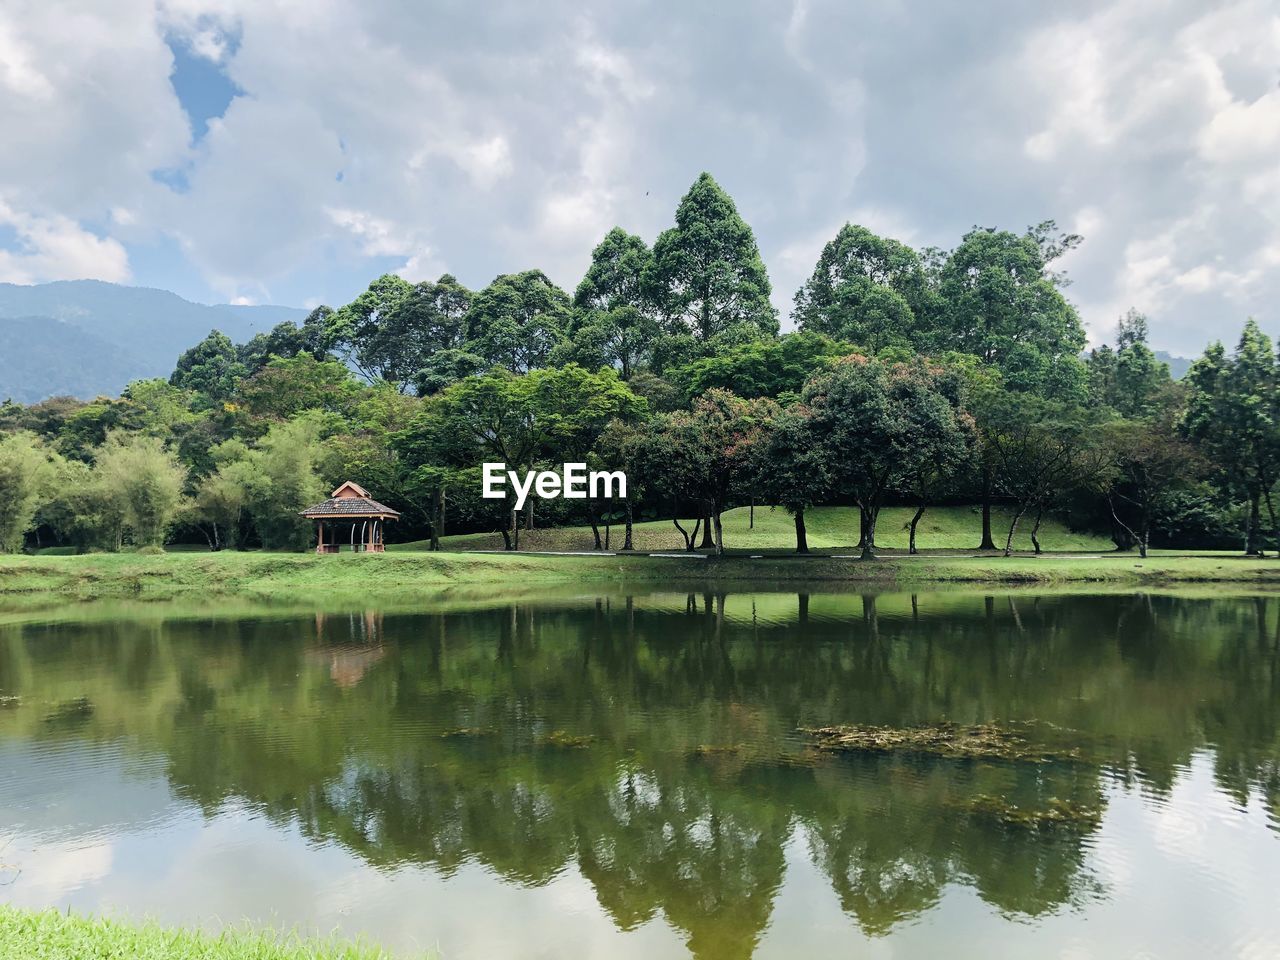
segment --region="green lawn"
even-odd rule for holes
[[[308,605],[328,609],[355,609],[374,601],[386,607],[416,603],[445,594],[514,598],[538,595],[550,586],[575,587],[593,583],[630,583],[700,589],[718,584],[768,588],[789,583],[826,581],[886,589],[944,584],[1101,584],[1158,585],[1200,583],[1280,585],[1280,559],[1245,558],[1236,554],[1154,555],[1147,559],[1111,552],[1046,554],[1042,556],[975,556],[969,552],[887,557],[873,561],[831,556],[798,557],[788,551],[775,551],[758,559],[741,554],[724,557],[651,557],[646,554],[569,556],[460,552],[338,555],[247,553],[102,554],[46,557],[0,556],[0,612],[49,609],[74,600],[170,600],[224,606],[234,601]]]
[[[756,507],[754,529],[749,526],[750,509],[743,506],[726,512],[723,519],[725,546],[732,550],[793,550],[795,541],[793,518],[782,508]],[[980,540],[981,516],[977,505],[930,508],[919,523],[916,546],[922,550],[973,550]],[[812,550],[850,549],[858,542],[858,516],[855,509],[846,507],[819,507],[805,513],[809,545]],[[1105,536],[1072,531],[1055,518],[1045,519],[1039,535],[1043,549],[1051,551],[1095,551],[1115,549]],[[593,539],[589,526],[528,531],[521,534],[521,549],[574,551],[592,549]],[[670,520],[637,523],[633,536],[637,551],[666,551],[684,548],[680,535]],[[882,510],[877,529],[877,545],[887,550],[908,548],[908,525],[913,509],[892,507]],[[502,537],[496,533],[444,537],[443,546],[451,550],[502,549]],[[1007,510],[993,510],[993,535],[1002,548],[1011,516]],[[1015,549],[1031,551],[1030,520],[1024,520],[1015,539]],[[615,526],[609,545],[615,549],[621,546],[623,530]],[[393,550],[424,549],[425,542],[389,546]]]
[[[330,940],[308,940],[295,937],[281,938],[245,930],[216,935],[166,928],[153,923],[133,924],[114,920],[74,916],[55,911],[31,912],[0,905],[0,960],[391,960],[391,954],[377,947]]]

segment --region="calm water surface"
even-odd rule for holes
[[[0,902],[142,916],[211,927],[245,918],[279,927],[368,936],[407,954],[434,947],[446,958],[621,957],[1280,957],[1280,599],[948,593],[859,597],[851,594],[615,594],[458,604],[425,611],[225,616],[151,609],[0,625]],[[819,753],[801,728],[841,722],[913,726],[940,721],[1017,723],[1058,759],[1048,762]],[[1093,811],[1094,816],[1035,826],[1046,810]]]

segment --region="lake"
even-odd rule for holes
[[[862,595],[814,592],[552,592],[514,602],[497,597],[424,601],[418,608],[332,612],[88,606],[61,616],[0,619],[0,902],[141,917],[208,927],[236,921],[369,938],[406,953],[437,949],[446,960],[599,957],[1278,957],[1280,946],[1280,597],[1037,594],[956,591]],[[1008,755],[952,756],[933,749],[821,749],[812,728],[843,724],[913,727],[994,723],[1028,748]]]

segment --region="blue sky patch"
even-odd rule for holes
[[[181,105],[188,116],[192,127],[193,142],[198,143],[207,132],[209,120],[223,116],[234,98],[244,93],[227,75],[223,65],[196,54],[187,42],[180,38],[170,37],[165,39],[174,57],[174,67],[169,79]],[[228,36],[227,57],[233,55],[239,44],[239,36]]]

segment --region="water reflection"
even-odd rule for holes
[[[1104,811],[1115,784],[1136,785],[1151,798],[1167,797],[1197,752],[1210,752],[1216,789],[1237,803],[1262,802],[1276,826],[1280,780],[1280,601],[1268,598],[1202,601],[1150,596],[1075,597],[951,594],[858,596],[817,593],[659,594],[482,606],[435,613],[41,623],[0,627],[0,739],[45,754],[73,744],[104,745],[160,760],[168,787],[208,818],[243,805],[315,842],[336,843],[379,869],[425,865],[445,878],[476,862],[514,886],[540,887],[576,867],[617,929],[632,930],[659,916],[679,931],[695,957],[749,957],[767,928],[787,873],[787,848],[798,840],[847,915],[868,935],[883,936],[931,910],[950,888],[965,887],[1002,914],[1033,919],[1108,897],[1107,881],[1090,865],[1098,820],[1031,826],[992,815],[992,801],[1033,813],[1061,805]],[[1034,721],[1079,752],[1079,758],[1041,762],[949,759],[905,754],[819,755],[798,728],[835,723],[916,725],[940,721]]]

